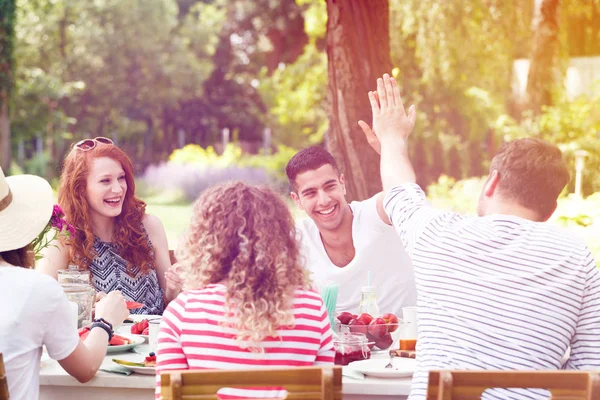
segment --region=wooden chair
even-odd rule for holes
[[[161,374],[161,399],[166,400],[217,400],[217,390],[226,387],[242,388],[261,387],[283,387],[288,393],[286,400],[342,400],[342,379],[341,366],[331,367],[309,367],[279,368],[248,370],[203,370],[169,371]]]
[[[2,353],[0,353],[0,400],[9,400],[10,396],[9,395],[7,378],[6,377],[5,365],[4,364]]]
[[[479,400],[486,389],[495,388],[537,388],[546,389],[551,392],[553,400],[600,400],[600,372],[568,371],[457,371],[443,370],[441,371],[430,371],[427,395],[427,400]]]

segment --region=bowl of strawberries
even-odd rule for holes
[[[400,333],[399,327],[406,323],[391,313],[385,313],[378,317],[374,317],[367,313],[358,315],[347,312],[342,312],[337,315],[338,324],[336,324],[336,332],[348,332],[364,334],[367,338],[369,346],[372,350],[388,350],[392,345],[398,341]]]

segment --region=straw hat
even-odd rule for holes
[[[36,238],[48,223],[52,215],[54,200],[51,187],[47,181],[40,177],[32,175],[19,175],[6,178],[0,167],[0,252],[18,249],[26,246]]]

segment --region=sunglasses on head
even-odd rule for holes
[[[114,143],[111,139],[104,137],[97,137],[93,139],[85,139],[80,141],[75,144],[75,147],[83,151],[87,151],[92,149],[96,147],[97,143],[100,143],[110,145],[114,145]]]

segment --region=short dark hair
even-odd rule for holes
[[[337,171],[339,171],[335,160],[331,154],[326,149],[321,146],[314,145],[306,148],[298,152],[291,158],[286,167],[286,172],[289,183],[294,190],[296,189],[296,178],[298,174],[311,170],[315,170],[321,167],[321,166],[329,164]]]
[[[494,169],[498,172],[500,179],[498,185],[501,195],[517,201],[521,205],[536,212],[542,217],[546,217],[553,212],[558,196],[569,181],[570,177],[568,165],[562,156],[560,149],[551,143],[535,138],[525,138],[511,141],[503,144],[498,153],[493,159],[490,168],[490,174]]]

